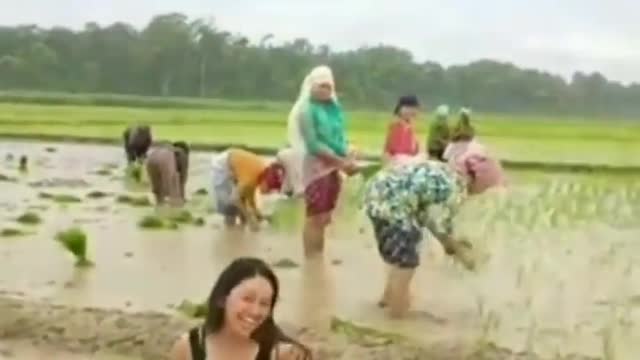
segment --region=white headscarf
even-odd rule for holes
[[[288,121],[288,131],[287,135],[289,144],[294,150],[300,154],[306,153],[306,149],[300,123],[301,114],[305,111],[305,107],[311,96],[311,90],[314,85],[324,83],[328,83],[332,85],[332,97],[335,101],[337,97],[335,91],[333,74],[331,69],[327,66],[318,66],[313,69],[305,78],[301,86],[299,95],[289,114]]]
[[[332,71],[328,66],[317,66],[307,75],[302,83],[299,95],[288,116],[288,123],[287,136],[289,145],[292,149],[291,155],[291,169],[294,189],[299,192],[304,188],[306,183],[304,179],[308,180],[304,175],[306,148],[305,141],[302,132],[300,121],[310,99],[312,87],[317,84],[328,83],[332,85],[332,97],[335,101],[337,97],[335,92],[334,79]]]

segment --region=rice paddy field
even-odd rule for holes
[[[160,100],[148,101],[115,98],[110,102],[81,102],[83,98],[73,97],[62,103],[52,105],[50,101],[40,104],[28,102],[10,103],[0,93],[0,135],[8,137],[43,135],[64,137],[68,136],[120,140],[123,129],[130,124],[140,122],[152,125],[157,139],[182,139],[193,143],[208,144],[240,144],[262,147],[279,147],[286,144],[285,131],[290,104],[285,104],[219,101],[211,103],[196,103],[185,100],[170,102],[164,108]],[[640,121],[608,119],[592,120],[564,118],[509,116],[478,113],[473,119],[482,139],[500,158],[517,162],[543,162],[621,166],[640,166]],[[378,111],[351,110],[346,106],[349,137],[350,141],[366,152],[375,155],[380,153],[390,114]],[[417,124],[421,139],[424,143],[430,114],[425,112]],[[110,105],[93,105],[97,103]]]
[[[640,351],[640,174],[585,173],[509,169],[510,188],[469,199],[456,220],[457,231],[473,243],[483,266],[471,273],[446,258],[437,242],[429,236],[422,246],[422,264],[414,283],[413,308],[407,320],[391,321],[375,306],[385,274],[367,221],[359,209],[364,179],[358,176],[348,179],[329,237],[325,264],[311,266],[302,260],[300,236],[303,215],[300,200],[283,200],[273,203],[273,221],[256,234],[222,229],[222,220],[211,211],[208,164],[212,152],[196,152],[191,160],[188,215],[161,217],[150,205],[147,185],[132,184],[126,175],[121,147],[19,141],[14,139],[0,142],[1,217],[0,224],[0,337],[50,346],[59,342],[61,335],[43,334],[49,327],[66,326],[61,317],[49,326],[43,314],[31,327],[13,319],[3,304],[3,296],[46,301],[63,307],[123,309],[130,313],[149,311],[178,317],[181,302],[202,302],[220,269],[232,258],[243,255],[261,256],[274,265],[283,285],[276,316],[282,322],[329,328],[330,336],[317,345],[330,351],[325,359],[397,359],[387,351],[358,357],[334,345],[337,337],[356,345],[362,332],[344,324],[356,324],[367,329],[407,339],[425,349],[441,349],[429,356],[413,353],[404,359],[576,359],[637,360]],[[124,127],[133,121],[150,123],[158,137],[202,143],[234,143],[273,147],[283,145],[287,108],[279,105],[261,108],[170,108],[0,103],[0,134],[7,136],[34,135],[83,136],[119,140]],[[640,166],[640,128],[637,122],[560,119],[515,118],[478,114],[476,123],[483,140],[503,158],[518,161],[581,163],[617,166]],[[388,115],[380,112],[349,111],[349,135],[356,145],[374,154],[380,150]],[[98,348],[131,359],[161,358],[152,341],[126,347],[93,334],[76,338],[80,352]],[[87,237],[86,250],[59,239],[77,227]],[[400,349],[400,340],[388,340],[361,346],[370,349]],[[29,171],[21,173],[16,160],[21,154],[29,157]],[[475,349],[502,348],[501,355],[481,355]],[[152,328],[158,323],[140,321],[136,326]],[[86,315],[65,321],[87,323]],[[23,345],[15,345],[16,353],[28,353]],[[423,138],[428,118],[419,123]]]

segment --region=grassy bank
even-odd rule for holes
[[[119,140],[125,125],[140,122],[152,124],[156,138],[181,139],[200,144],[242,144],[258,147],[274,148],[284,145],[288,106],[273,104],[257,109],[258,103],[241,103],[225,102],[206,108],[187,108],[169,107],[165,108],[81,105],[49,105],[4,103],[0,102],[0,133],[6,136],[34,136],[94,138]],[[613,121],[608,122],[592,120],[513,117],[485,114],[478,114],[475,121],[480,136],[500,158],[513,162],[558,163],[570,163],[621,166],[640,166],[640,151],[640,122]],[[348,111],[349,139],[370,154],[378,154],[382,146],[389,115],[383,112],[367,111]],[[427,117],[423,117],[418,125],[421,141],[426,138]]]

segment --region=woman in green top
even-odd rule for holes
[[[300,96],[289,115],[289,142],[293,149],[304,155],[300,156],[306,207],[306,219],[303,237],[306,257],[322,253],[324,248],[325,230],[331,220],[332,213],[336,206],[341,187],[341,171],[350,175],[356,172],[355,163],[349,154],[346,136],[344,114],[336,96],[332,72],[327,66],[315,67],[304,80]]]
[[[445,150],[450,140],[450,130],[448,122],[449,109],[447,105],[441,105],[437,108],[435,121],[431,124],[427,141],[427,149],[429,157],[434,160],[444,161],[443,156]]]

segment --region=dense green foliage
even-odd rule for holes
[[[409,51],[384,45],[343,52],[332,51],[328,45],[314,45],[304,38],[276,45],[269,34],[257,43],[251,43],[246,37],[218,29],[212,23],[198,19],[192,20],[180,14],[165,14],[155,17],[144,29],[138,30],[125,23],[116,23],[103,28],[92,22],[79,31],[62,28],[42,29],[35,26],[0,27],[0,89],[132,94],[166,96],[291,101],[296,95],[303,76],[314,64],[327,63],[334,68],[342,100],[351,105],[389,107],[399,94],[415,91],[430,107],[443,101],[455,106],[463,104],[485,111],[624,116],[640,115],[640,84],[626,86],[606,80],[600,73],[589,74],[576,73],[569,83],[558,76],[535,70],[521,69],[511,64],[487,60],[446,68],[434,62],[416,62]],[[169,103],[150,101],[155,106]],[[10,97],[1,97],[5,101],[11,101]],[[172,108],[185,102],[175,102]],[[42,96],[41,101],[53,100]]]

